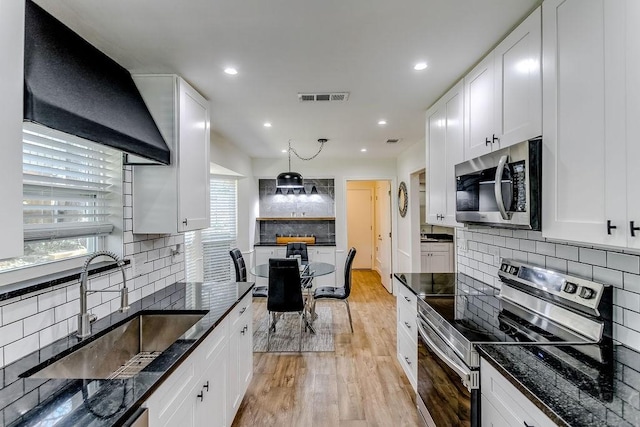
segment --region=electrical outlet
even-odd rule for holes
[[[457,244],[458,250],[463,253],[468,251],[468,247],[467,240],[466,238],[460,238],[459,240],[458,238]]]

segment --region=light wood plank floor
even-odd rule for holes
[[[293,354],[289,353],[254,353],[254,376],[234,421],[233,427],[252,426],[302,426],[309,427],[332,426],[357,427],[417,426],[415,395],[396,358],[396,301],[381,284],[377,273],[365,270],[354,270],[352,294],[349,300],[353,318],[354,334],[350,333],[345,305],[341,302],[318,302],[332,307],[335,339],[335,352]],[[264,321],[263,314],[256,313],[256,322]]]

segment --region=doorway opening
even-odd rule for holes
[[[355,247],[358,252],[353,265],[353,269],[374,270],[380,275],[381,283],[389,292],[393,293],[393,281],[391,280],[392,266],[391,207],[391,180],[349,180],[346,186],[347,234],[347,247]]]

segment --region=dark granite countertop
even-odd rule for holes
[[[253,283],[176,283],[131,304],[131,309],[126,313],[115,312],[92,325],[94,335],[107,331],[132,316],[146,312],[174,310],[208,312],[192,328],[143,370],[132,378],[111,380],[43,379],[20,378],[21,374],[52,358],[56,360],[67,354],[69,350],[79,345],[74,335],[63,338],[11,364],[0,370],[0,425],[9,427],[53,425],[60,426],[105,426],[122,425],[169,375],[196,347],[253,287]],[[93,336],[84,340],[81,344],[92,340]]]
[[[444,294],[451,295],[455,293],[456,283],[459,274],[453,273],[395,273],[394,276],[410,290],[419,297],[427,295],[442,295]]]
[[[279,244],[274,241],[275,242],[266,242],[256,243],[255,242],[254,247],[267,246],[286,246],[286,243],[280,244]],[[336,242],[317,242],[312,244],[308,242],[307,246],[336,246]]]
[[[630,348],[620,345],[614,346],[612,363],[603,366],[591,365],[582,378],[573,371],[556,364],[540,355],[539,347],[515,345],[479,345],[478,352],[484,358],[524,394],[554,422],[562,426],[640,426],[640,353]]]

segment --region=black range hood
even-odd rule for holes
[[[30,0],[27,0],[25,23],[24,92],[24,120],[32,122],[89,140],[166,165],[170,164],[170,152],[128,71]]]

